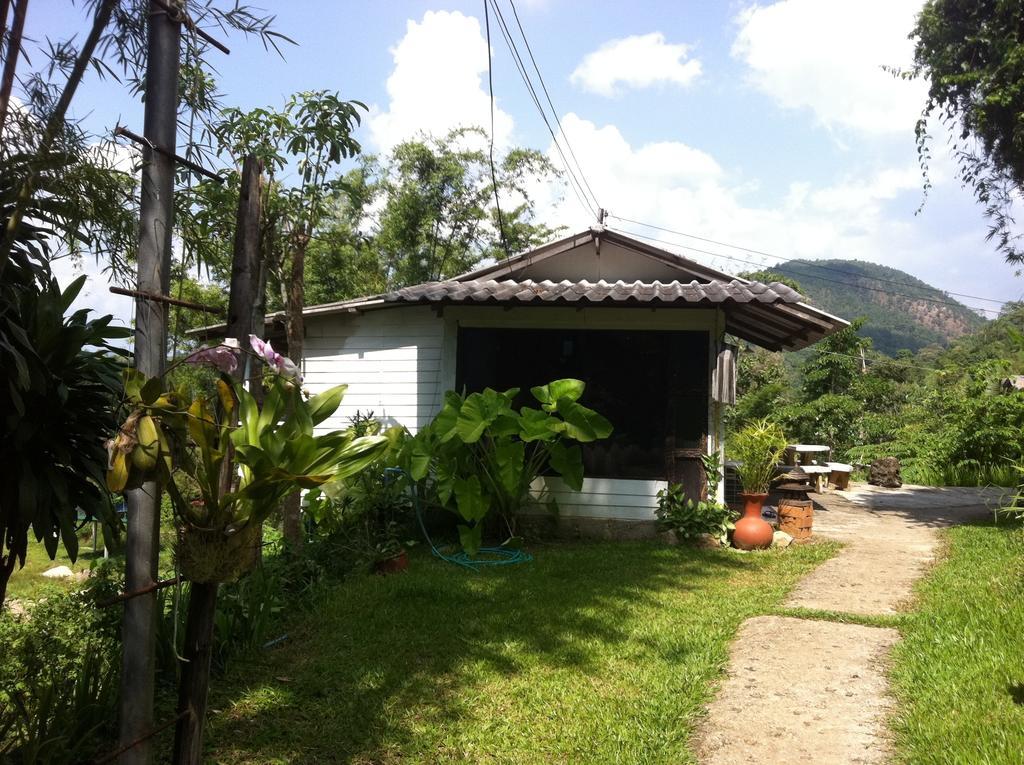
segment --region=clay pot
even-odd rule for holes
[[[377,574],[384,575],[396,573],[407,570],[409,565],[407,551],[403,550],[395,556],[389,558],[377,561],[374,565],[374,569]]]
[[[762,507],[768,495],[743,493],[739,495],[745,502],[743,515],[735,524],[732,541],[735,547],[745,550],[761,549],[768,548],[772,543],[774,531],[771,525],[762,519],[761,514]]]

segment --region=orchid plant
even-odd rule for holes
[[[347,386],[340,385],[311,397],[301,389],[297,364],[273,350],[270,343],[251,335],[249,351],[230,341],[192,353],[183,363],[211,365],[220,371],[215,395],[191,397],[185,389],[167,389],[163,378],[146,378],[135,370],[126,371],[125,390],[131,410],[116,438],[109,442],[110,467],[107,476],[108,487],[115,492],[155,478],[169,493],[179,524],[179,561],[193,564],[188,576],[195,581],[221,581],[236,577],[244,568],[233,554],[244,540],[252,540],[261,524],[292,491],[331,485],[358,473],[376,460],[386,447],[386,438],[375,435],[357,436],[349,430],[316,434],[313,430],[337,410]],[[235,376],[245,355],[267,365],[262,404]],[[184,473],[199,494],[186,497],[175,480],[175,473]],[[202,551],[192,550],[194,540],[202,540]],[[216,555],[213,548],[227,553]]]

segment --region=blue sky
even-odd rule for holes
[[[1023,283],[984,240],[986,224],[968,192],[960,188],[938,139],[933,174],[935,187],[921,214],[914,215],[922,197],[912,129],[923,99],[924,84],[895,81],[880,66],[908,64],[912,46],[906,38],[920,3],[900,0],[782,0],[778,2],[585,2],[574,0],[520,0],[515,4],[567,135],[600,204],[613,214],[788,257],[864,259],[900,268],[949,291],[1004,300],[1020,298]],[[381,151],[421,130],[442,131],[459,123],[487,124],[486,49],[483,38],[482,2],[261,2],[278,17],[276,28],[300,44],[286,47],[283,60],[254,41],[227,37],[231,56],[211,52],[227,105],[279,107],[291,92],[325,87],[372,106],[359,135],[366,151]],[[525,145],[552,152],[551,141],[520,80],[492,17],[498,146]],[[73,110],[99,132],[118,120],[142,132],[142,109],[118,85],[89,80],[80,91]],[[30,9],[30,35],[60,37],[85,26],[81,10],[64,0],[37,0]],[[536,189],[544,219],[578,229],[593,222],[572,195],[557,187]],[[733,272],[749,267],[722,256],[772,260],[611,220],[614,225],[719,254],[683,253]],[[994,303],[964,299],[971,306],[998,308]],[[510,0],[498,0],[511,23]]]

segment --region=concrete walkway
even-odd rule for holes
[[[704,765],[731,765],[735,763],[839,765],[888,762],[889,751],[885,719],[890,709],[884,668],[890,649],[899,637],[897,630],[787,617],[759,617],[746,621],[733,645],[727,674],[698,736],[698,758]],[[784,606],[865,615],[897,614],[911,598],[913,585],[936,557],[939,527],[989,517],[1006,490],[916,487],[888,490],[857,484],[848,491],[815,495],[814,531],[817,536],[843,541],[845,548],[797,584]]]

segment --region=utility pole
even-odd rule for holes
[[[143,166],[141,178],[140,233],[138,256],[138,291],[167,296],[170,287],[171,253],[178,99],[178,78],[180,47],[180,27],[157,2],[149,2],[144,128]],[[122,629],[123,658],[120,685],[120,746],[129,748],[117,758],[120,765],[148,765],[152,759],[152,741],[147,736],[152,730],[155,664],[156,596],[154,592],[125,601]],[[127,491],[126,592],[151,586],[158,578],[160,494],[156,480],[148,480],[138,488]],[[166,367],[168,308],[165,302],[140,299],[136,300],[135,365],[147,377],[162,375]]]

